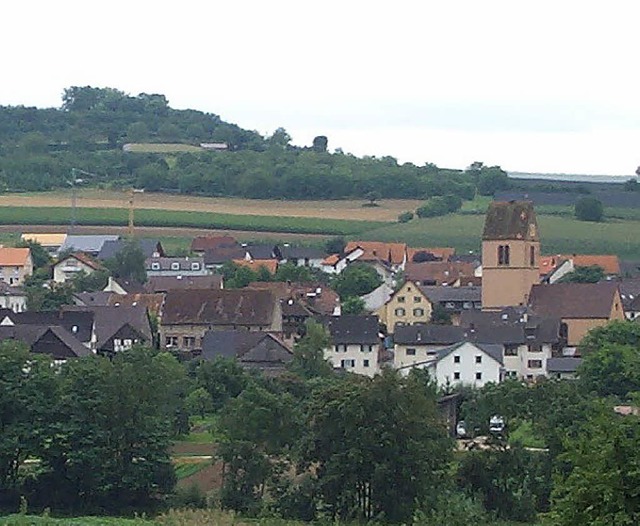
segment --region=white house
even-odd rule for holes
[[[327,325],[331,338],[332,346],[326,349],[324,353],[325,358],[332,364],[335,369],[342,369],[353,373],[365,375],[371,377],[380,372],[378,356],[381,342],[379,334],[379,324],[377,316],[347,315],[328,317]]]
[[[438,350],[432,359],[399,368],[401,374],[406,375],[413,368],[427,369],[439,386],[458,384],[469,385],[476,387],[481,387],[491,382],[498,383],[503,380],[503,371],[502,348],[496,345],[476,344],[469,342],[463,342]]]
[[[53,280],[57,283],[64,283],[76,277],[81,273],[90,274],[103,268],[99,263],[93,260],[81,252],[71,254],[58,261],[53,267]]]
[[[320,268],[324,272],[331,274],[339,274],[351,263],[359,258],[364,254],[364,249],[357,247],[343,254],[342,256],[335,254],[329,256],[323,260]]]
[[[0,308],[5,309],[9,309],[17,313],[26,311],[26,293],[22,287],[13,287],[4,282],[0,281]]]

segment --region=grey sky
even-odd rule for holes
[[[24,0],[0,4],[2,64],[0,104],[59,106],[62,89],[72,85],[111,86],[133,94],[145,92],[165,93],[173,107],[205,110],[264,134],[285,126],[297,144],[309,144],[314,135],[326,134],[331,148],[340,147],[355,154],[392,155],[404,161],[462,168],[476,159],[512,170],[631,175],[640,162],[640,77],[638,64],[640,2],[634,1],[446,1],[287,1],[177,2],[112,0],[108,2]]]

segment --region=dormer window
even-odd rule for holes
[[[200,263],[198,262],[192,262],[191,265],[191,269],[195,271],[200,270]]]
[[[160,263],[158,262],[153,262],[151,265],[151,269],[154,270],[160,270]]]
[[[171,269],[174,270],[180,270],[180,263],[178,262],[172,262],[171,265]]]

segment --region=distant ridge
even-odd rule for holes
[[[554,173],[540,173],[518,172],[507,172],[510,178],[519,179],[533,179],[553,181],[582,182],[586,183],[590,182],[595,183],[623,183],[630,179],[635,179],[636,175],[594,175],[576,174]]]

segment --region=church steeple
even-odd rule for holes
[[[482,266],[483,270],[482,289],[482,305],[484,310],[494,310],[509,306],[526,305],[532,285],[539,282],[539,270],[538,263],[540,251],[540,245],[537,221],[532,202],[526,201],[511,201],[509,202],[492,202],[488,209],[485,222],[482,245]]]

